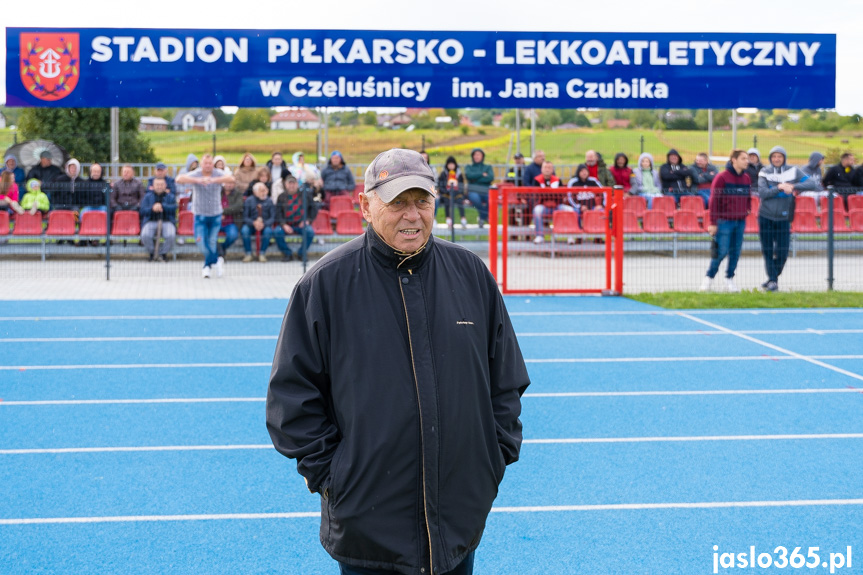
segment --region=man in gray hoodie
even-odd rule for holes
[[[770,150],[769,164],[760,171],[758,181],[758,191],[761,202],[758,220],[759,224],[759,233],[768,280],[761,286],[768,291],[778,291],[778,278],[782,271],[786,262],[790,243],[790,228],[794,215],[794,199],[801,191],[815,191],[820,187],[814,180],[795,167],[787,164],[787,155],[784,147],[776,146]]]
[[[826,157],[821,153],[816,151],[811,153],[807,164],[800,168],[801,172],[813,180],[817,186],[816,190],[803,192],[799,195],[816,198],[816,202],[822,197],[826,197],[827,193],[822,182],[822,167]]]

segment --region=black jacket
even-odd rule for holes
[[[832,185],[836,188],[843,188],[856,187],[853,180],[855,169],[850,167],[848,171],[840,164],[831,167],[827,170],[825,175],[822,180],[822,184],[825,188]]]
[[[687,177],[693,177],[688,167],[682,164],[672,165],[674,164],[666,163],[660,167],[660,178],[663,192],[690,193],[685,181]]]
[[[328,253],[297,285],[291,296],[276,349],[267,400],[267,426],[277,451],[294,458],[311,491],[322,493],[321,542],[336,560],[364,568],[392,570],[411,575],[429,574],[450,571],[477,547],[506,465],[518,459],[521,444],[520,397],[530,382],[498,285],[481,260],[463,247],[430,237],[424,250],[403,260],[369,228],[365,234]]]
[[[27,180],[35,178],[39,180],[44,184],[52,181],[59,176],[63,174],[63,170],[55,165],[50,163],[46,168],[37,163],[28,173],[26,179]]]

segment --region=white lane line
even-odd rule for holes
[[[229,319],[281,319],[285,316],[278,314],[232,314],[216,315],[210,314],[208,315],[161,315],[143,316],[129,315],[107,316],[34,316],[0,317],[0,321],[92,321],[137,320],[173,320],[212,319],[216,320]]]
[[[720,330],[745,340],[796,358],[830,370],[850,377],[863,382],[863,375],[858,374],[814,359],[781,347],[724,327],[693,316],[685,313],[679,313],[680,316],[715,329]]]
[[[604,443],[651,443],[674,442],[725,441],[757,441],[863,439],[863,433],[845,433],[843,434],[811,434],[706,436],[611,437],[577,438],[524,439],[523,444],[581,444]],[[0,455],[76,454],[81,453],[154,452],[211,451],[246,450],[265,450],[274,449],[272,444],[249,444],[247,445],[198,445],[94,447],[46,448],[14,449],[1,449]]]
[[[252,340],[275,340],[279,337],[276,335],[264,335],[236,336],[227,335],[223,336],[149,336],[127,337],[66,337],[44,338],[0,338],[0,343],[44,343],[67,342],[135,342],[158,341],[229,341]]]
[[[630,397],[653,396],[703,396],[726,395],[772,395],[795,394],[863,393],[863,389],[849,387],[841,388],[764,389],[690,390],[617,391],[525,393],[522,398],[559,398],[582,397]],[[263,397],[226,397],[222,398],[168,398],[134,399],[46,400],[0,401],[0,409],[4,406],[97,405],[147,404],[263,403],[267,399]]]
[[[843,434],[808,434],[756,435],[718,436],[693,436],[617,437],[541,439],[524,439],[523,444],[579,444],[602,443],[645,443],[719,441],[764,441],[797,440],[840,439],[863,439],[863,433],[847,433]]]
[[[736,310],[685,310],[689,313],[700,315],[771,315],[794,314],[832,314],[863,313],[863,308],[808,308],[806,309],[774,309]],[[657,309],[653,311],[557,311],[525,312],[514,311],[508,312],[510,316],[532,317],[555,316],[639,316],[643,315],[652,316],[670,316],[679,315],[679,311]]]
[[[272,362],[247,362],[243,363],[191,363],[169,364],[97,364],[89,365],[85,364],[73,365],[40,365],[0,366],[0,371],[57,370],[113,369],[166,369],[189,368],[225,368],[248,367],[272,367]]]
[[[536,359],[525,359],[525,363],[619,363],[642,362],[696,362],[719,361],[764,361],[787,360],[796,360],[797,358],[786,356],[771,356],[763,355],[761,356],[723,356],[719,357],[707,356],[681,357],[627,357],[605,358],[558,358]]]
[[[556,512],[638,510],[702,509],[800,507],[829,506],[835,507],[863,505],[863,499],[824,499],[814,500],[721,501],[697,502],[636,503],[581,505],[492,507],[491,513],[533,513]],[[75,517],[15,518],[0,519],[0,525],[67,524],[193,521],[282,519],[320,518],[320,512],[286,512],[281,513],[204,514],[192,515],[107,516]]]

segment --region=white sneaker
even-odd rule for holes
[[[467,219],[464,217],[462,217],[461,220],[461,227],[464,229],[466,229],[468,224]]]
[[[217,260],[216,267],[216,273],[217,277],[223,277],[224,271],[224,265],[225,259],[221,256],[219,256]]]
[[[726,283],[727,287],[727,291],[731,293],[739,293],[740,289],[736,286],[732,278],[727,278]]]
[[[567,244],[570,245],[575,245],[575,238],[571,237],[567,239]]]
[[[211,269],[209,266],[205,266],[202,270],[202,278],[210,278],[211,276]]]
[[[538,235],[534,238],[533,242],[536,244],[540,244],[544,242],[544,238],[542,235]]]
[[[451,227],[453,222],[452,220],[453,219],[448,217],[446,220],[445,226],[448,228],[450,228]]]
[[[713,282],[713,278],[711,278],[707,276],[705,276],[703,280],[699,289],[699,291],[704,292],[710,291],[712,287]]]

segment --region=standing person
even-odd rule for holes
[[[134,171],[132,165],[126,164],[121,168],[121,179],[114,183],[110,201],[111,210],[129,210],[138,211],[145,194],[144,188],[139,180],[134,177]]]
[[[13,174],[14,180],[19,189],[23,189],[26,180],[26,176],[24,171],[18,164],[16,157],[12,154],[7,154],[4,159],[5,167],[5,171],[9,171]]]
[[[275,204],[280,194],[284,192],[284,178],[291,174],[287,165],[284,161],[283,156],[281,152],[273,152],[266,165],[270,169],[272,186],[271,187],[271,198]]]
[[[476,208],[478,212],[478,226],[481,230],[488,219],[488,200],[489,188],[494,180],[494,173],[492,167],[484,163],[485,155],[484,151],[479,148],[476,148],[471,152],[472,164],[465,168],[465,177],[467,181],[468,191],[468,197],[470,201]]]
[[[629,195],[632,186],[633,170],[628,167],[628,157],[623,152],[615,154],[614,165],[610,170],[614,180],[614,184],[623,187],[624,195]]]
[[[794,198],[801,191],[814,190],[819,188],[818,184],[795,167],[787,164],[787,155],[784,147],[776,146],[771,149],[769,157],[770,165],[763,168],[759,175],[758,188],[761,204],[758,217],[759,225],[759,234],[768,279],[761,287],[768,291],[777,291],[779,278],[786,262],[790,244],[790,228],[794,215]]]
[[[716,252],[710,263],[700,291],[710,291],[713,280],[718,272],[721,261],[728,255],[726,275],[727,291],[736,293],[740,291],[733,281],[743,242],[746,218],[751,208],[751,182],[746,171],[749,161],[747,152],[735,149],[730,153],[730,160],[732,165],[713,179],[708,208],[708,231],[716,243]]]
[[[217,252],[218,234],[221,227],[222,209],[221,193],[222,185],[234,179],[231,174],[214,168],[212,155],[206,153],[201,160],[201,166],[193,171],[178,176],[177,183],[191,185],[194,198],[192,205],[192,209],[194,216],[194,229],[196,245],[204,256],[202,272],[202,278],[211,278],[211,267],[215,266],[218,278],[224,274],[224,260]]]
[[[156,178],[153,182],[153,190],[148,192],[145,196],[141,206],[142,223],[141,242],[149,254],[149,261],[157,260],[163,262],[167,262],[167,255],[173,247],[176,234],[176,221],[177,205],[175,197],[168,189],[166,181],[162,178]],[[154,244],[158,235],[165,241],[160,245]],[[157,229],[161,223],[161,232],[157,235]]]
[[[690,168],[695,189],[695,193],[701,197],[704,203],[704,207],[707,208],[710,200],[713,180],[718,174],[718,168],[709,162],[709,156],[705,153],[698,153],[695,162]]]
[[[660,178],[662,185],[662,194],[671,196],[675,199],[675,203],[679,205],[681,196],[690,194],[689,185],[690,187],[692,179],[692,174],[689,169],[683,164],[682,159],[676,149],[670,149],[667,155],[667,162],[660,167]]]
[[[301,246],[298,251],[298,260],[307,261],[307,251],[313,240],[315,235],[312,223],[317,215],[317,206],[312,197],[312,189],[306,185],[301,190],[296,180],[292,175],[288,174],[285,178],[283,184],[285,191],[277,200],[276,206],[276,226],[274,230],[274,237],[277,245],[283,255],[283,261],[290,261],[294,258],[292,252],[285,239],[286,235],[299,235],[301,239]]]
[[[153,183],[155,179],[160,178],[164,179],[167,187],[167,191],[173,194],[176,199],[177,191],[175,180],[167,174],[167,165],[161,161],[155,164],[154,175],[148,179],[147,186],[147,191],[153,191]]]
[[[761,161],[760,156],[760,152],[757,148],[753,147],[747,150],[749,161],[746,171],[750,178],[751,183],[754,189],[752,191],[753,193],[757,193],[758,178],[760,173],[764,166]]]
[[[233,177],[224,183],[223,182],[221,195],[222,213],[220,232],[225,234],[225,239],[223,243],[217,245],[217,250],[223,266],[225,256],[228,249],[236,242],[239,237],[239,229],[237,223],[242,223],[244,198],[242,191],[237,188]]]
[[[257,178],[257,174],[258,170],[254,156],[250,153],[245,153],[242,157],[238,166],[234,172],[235,185],[244,194],[249,187]]]
[[[342,154],[338,151],[333,151],[327,164],[324,168],[321,175],[324,193],[324,203],[328,208],[331,197],[339,195],[352,195],[356,185],[353,174],[350,169],[346,166]]]
[[[505,180],[507,183],[511,183],[517,186],[522,186],[529,185],[524,182],[524,173],[526,168],[523,154],[519,153],[514,154],[514,164],[508,169]]]
[[[545,153],[541,150],[536,150],[533,155],[532,162],[524,168],[523,183],[524,186],[537,186],[535,178],[540,175],[543,163],[545,162]]]
[[[647,152],[640,154],[638,167],[633,172],[633,185],[630,191],[631,195],[643,196],[646,200],[648,209],[652,209],[653,199],[662,195],[662,186],[659,171],[655,168],[653,156]]]
[[[479,257],[459,246],[432,237],[435,190],[435,174],[415,151],[395,149],[379,154],[367,169],[360,207],[369,225],[364,234],[330,252],[298,282],[289,301],[276,349],[267,398],[267,426],[276,450],[294,460],[310,491],[321,498],[320,541],[327,552],[340,563],[341,574],[431,574],[469,575],[485,524],[507,465],[518,460],[522,437],[520,397],[530,383],[516,337],[495,280]],[[352,294],[351,300],[332,297],[334,288]]]
[[[446,160],[445,165],[439,174],[437,182],[438,190],[438,200],[435,207],[435,216],[439,204],[443,203],[446,219],[446,227],[449,228],[453,222],[451,206],[458,207],[462,228],[467,228],[467,221],[465,215],[464,198],[464,189],[465,181],[464,176],[454,156],[449,156]]]

